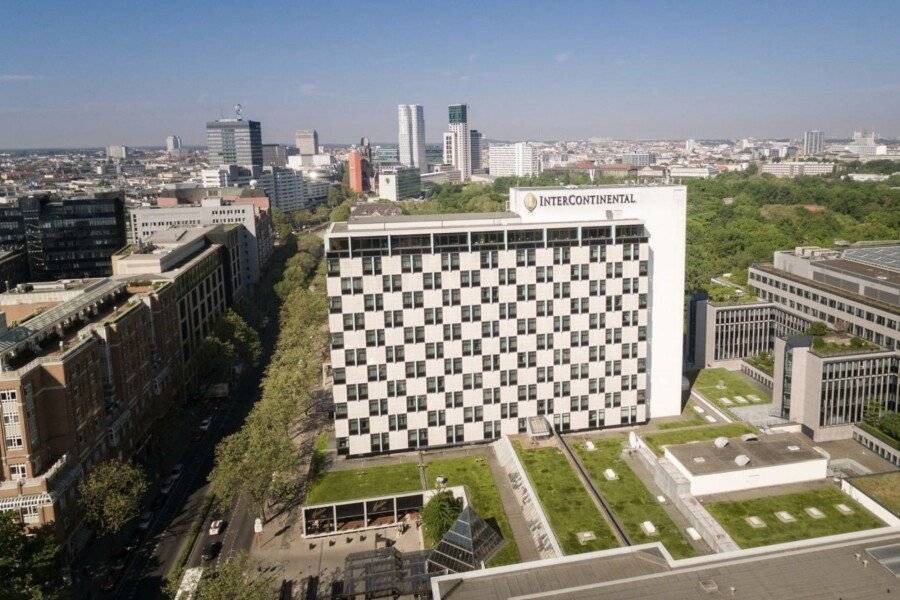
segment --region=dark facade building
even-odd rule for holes
[[[16,204],[6,206],[0,209],[0,247],[10,250],[24,248],[27,257],[28,279],[34,281],[107,276],[111,273],[110,256],[126,245],[125,228],[124,195],[121,191],[96,193],[90,196],[60,198],[49,193],[30,194],[19,198]]]

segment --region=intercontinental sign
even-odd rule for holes
[[[632,204],[636,203],[633,193],[608,194],[579,194],[575,193],[560,195],[536,195],[530,192],[525,195],[523,203],[526,209],[530,212],[534,211],[537,207],[576,206],[593,206],[604,205]]]

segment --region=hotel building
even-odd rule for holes
[[[682,186],[592,187],[588,188],[511,188],[507,212],[470,214],[360,217],[332,224],[326,236],[332,367],[334,379],[335,423],[338,452],[352,456],[484,441],[529,430],[530,418],[544,418],[560,431],[595,429],[646,422],[649,418],[680,414],[681,403],[682,322],[670,309],[683,299],[686,189]]]

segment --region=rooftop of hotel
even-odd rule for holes
[[[665,449],[680,462],[688,472],[694,475],[705,475],[729,472],[738,470],[787,464],[825,458],[813,448],[806,437],[800,434],[778,433],[773,435],[760,434],[752,440],[745,440],[740,437],[727,438],[727,445],[719,447],[716,440],[701,441],[669,446]],[[742,455],[750,459],[746,466],[740,466],[735,462],[735,458]]]
[[[776,546],[674,561],[664,554],[659,543],[591,553],[441,577],[432,581],[442,600],[488,600],[536,598],[552,598],[562,600],[629,600],[637,598],[644,600],[684,600],[734,597],[746,600],[768,600],[772,598],[876,598],[897,590],[896,563],[900,554],[900,532],[895,528],[780,545]]]

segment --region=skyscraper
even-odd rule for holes
[[[427,163],[425,149],[425,125],[423,107],[417,104],[398,105],[398,121],[399,143],[400,165],[415,167],[422,172],[427,172]]]
[[[815,130],[804,132],[803,143],[803,155],[811,156],[822,152],[824,148],[824,134],[822,131]]]
[[[263,161],[261,130],[260,122],[235,118],[230,119],[223,119],[207,122],[207,143],[209,154],[209,163],[214,166],[233,164],[248,167],[262,167]]]
[[[318,133],[314,128],[309,130],[300,130],[295,133],[295,144],[301,155],[315,155],[319,153],[319,148]]]
[[[182,147],[182,141],[180,137],[181,136],[171,135],[166,138],[166,149],[168,154],[173,155],[180,154]]]
[[[457,168],[463,181],[470,179],[472,171],[471,156],[471,141],[468,127],[467,104],[455,104],[449,106],[448,112],[449,120],[449,136],[445,133],[444,140],[444,155],[445,161]]]
[[[473,172],[480,170],[482,167],[482,135],[478,130],[470,130],[470,146],[471,168]]]
[[[348,167],[349,187],[353,192],[360,193],[364,192],[363,179],[364,181],[363,173],[364,169],[362,153],[358,150],[354,149],[349,152],[348,159]]]

